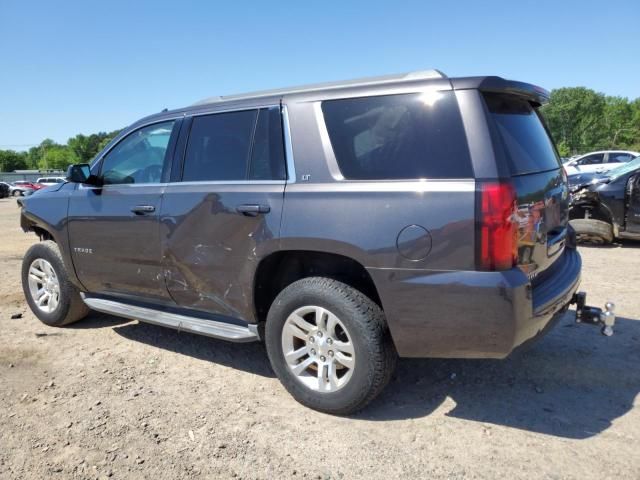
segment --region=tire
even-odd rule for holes
[[[12,196],[17,197],[15,196],[20,196],[21,194],[22,193],[18,190],[14,190],[12,194]]]
[[[590,219],[576,219],[569,222],[576,232],[578,240],[600,244],[609,244],[613,242],[614,238],[613,229],[610,223],[598,220]]]
[[[397,357],[382,311],[378,305],[359,291],[339,281],[322,277],[310,277],[295,282],[282,290],[271,305],[265,327],[265,340],[267,351],[272,367],[282,384],[297,401],[312,409],[331,414],[348,415],[361,409],[377,396],[388,383],[395,368]],[[304,351],[303,356],[293,361],[296,366],[291,367],[285,356],[285,349],[292,354]],[[301,369],[306,364],[310,365],[296,375],[292,368]],[[301,323],[306,325],[295,334],[291,334]],[[286,347],[291,337],[297,346]],[[292,318],[303,319],[296,322],[292,331]],[[324,330],[319,324],[327,325]],[[324,318],[321,322],[315,318]]]
[[[23,259],[22,270],[22,282],[24,294],[31,309],[37,318],[46,325],[58,327],[65,326],[83,319],[90,311],[81,298],[78,289],[70,282],[57,244],[51,240],[47,240],[34,245],[28,250]],[[41,291],[46,290],[50,297],[40,307],[34,297],[37,293],[34,289]],[[52,280],[45,284],[46,279]]]

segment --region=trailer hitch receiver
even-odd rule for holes
[[[574,294],[570,304],[576,304],[576,315],[575,319],[576,323],[592,325],[601,327],[601,333],[606,336],[612,336],[614,332],[613,328],[615,324],[615,304],[611,302],[605,302],[604,310],[600,308],[586,305],[586,292],[578,292]]]

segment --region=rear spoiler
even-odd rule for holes
[[[474,77],[452,78],[450,80],[454,90],[478,89],[484,92],[505,93],[520,96],[531,102],[536,106],[540,106],[548,102],[550,93],[541,87],[522,82],[508,80],[495,76],[486,76],[482,77]]]

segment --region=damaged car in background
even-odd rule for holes
[[[579,240],[602,244],[611,243],[616,239],[625,238],[640,239],[640,156],[631,161],[606,173],[589,173],[569,176],[569,183],[571,195],[570,210],[570,223],[577,233]]]

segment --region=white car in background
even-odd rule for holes
[[[573,175],[585,173],[603,173],[630,161],[634,158],[640,155],[640,152],[619,150],[609,150],[607,151],[597,151],[574,157],[563,165],[568,175]]]
[[[42,177],[37,179],[36,183],[40,185],[47,186],[55,185],[61,183],[65,182],[67,180],[63,177]]]

